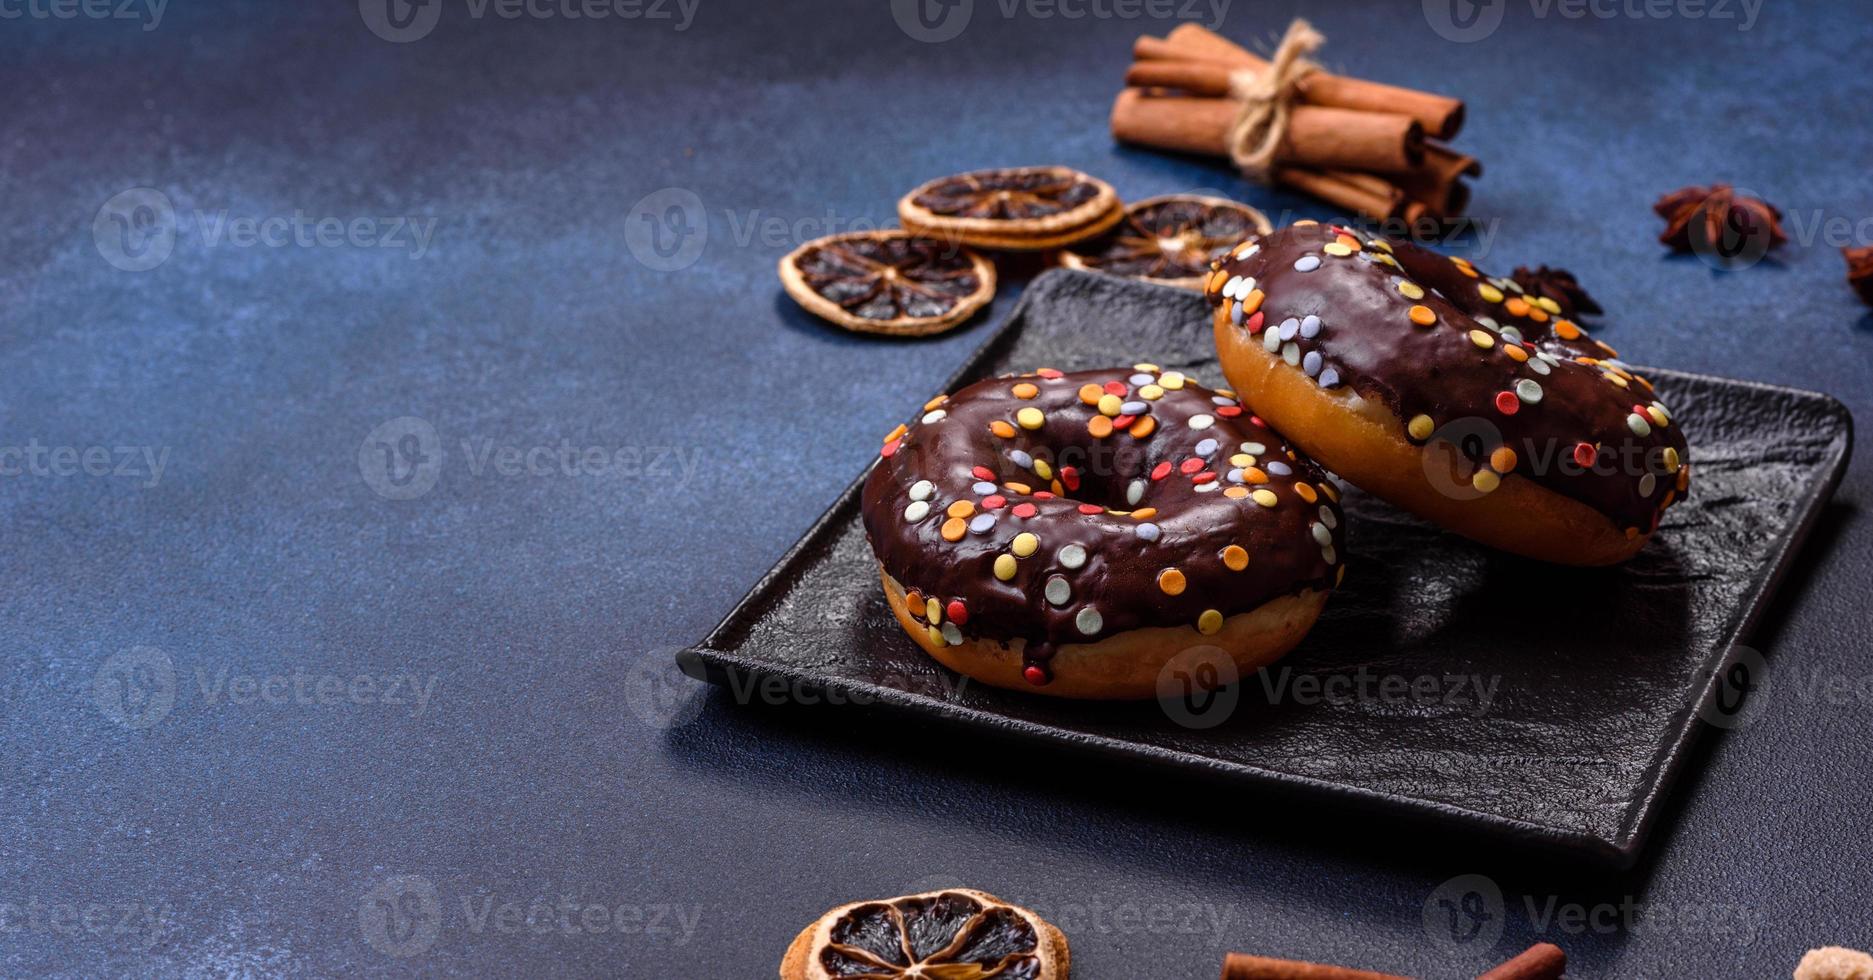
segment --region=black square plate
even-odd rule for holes
[[[931,661],[900,631],[884,600],[859,518],[857,481],[700,646],[683,652],[686,669],[720,683],[773,685],[876,703],[1036,741],[1326,798],[1333,804],[1400,809],[1623,866],[1634,862],[1663,797],[1706,718],[1724,725],[1721,705],[1753,626],[1846,467],[1852,439],[1851,416],[1837,400],[1818,393],[1660,370],[1646,370],[1692,441],[1694,488],[1643,553],[1619,569],[1565,569],[1498,554],[1438,530],[1356,491],[1347,492],[1349,573],[1312,633],[1287,659],[1206,703],[1085,704],[972,685]],[[951,380],[949,391],[984,377],[1047,366],[1069,371],[1149,360],[1221,385],[1205,303],[1192,293],[1079,272],[1053,271],[1036,278],[1005,325]],[[907,410],[928,393],[905,392]]]

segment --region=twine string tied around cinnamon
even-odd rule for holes
[[[1266,71],[1237,71],[1230,78],[1231,96],[1241,104],[1227,137],[1230,159],[1248,177],[1262,183],[1270,183],[1277,155],[1285,139],[1294,104],[1299,100],[1299,82],[1321,66],[1308,58],[1327,40],[1304,19],[1296,19],[1288,28]]]

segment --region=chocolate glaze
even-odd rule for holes
[[[1037,684],[1052,676],[1044,664],[1061,645],[1096,641],[1144,626],[1188,628],[1192,644],[1203,642],[1197,622],[1210,609],[1225,617],[1250,610],[1275,597],[1336,585],[1343,545],[1342,514],[1323,472],[1228,396],[1181,380],[1181,375],[1144,366],[1066,374],[1051,371],[985,380],[927,405],[923,415],[890,443],[864,485],[862,511],[869,540],[885,571],[906,588],[946,609],[959,599],[965,614],[959,624],[946,610],[938,623],[953,637],[1024,642],[1024,657]],[[1110,385],[1120,401],[1146,406],[1133,420],[1100,438],[1089,429],[1095,418],[1110,417],[1081,397],[1083,387]],[[950,542],[941,532],[957,500],[995,520]],[[993,569],[1021,531],[1035,534],[1040,544],[1031,556],[1018,559],[1012,579],[999,580]],[[923,479],[933,484],[927,516],[907,520],[913,489]],[[1187,582],[1181,594],[1169,595],[1158,583],[1166,568],[1178,570]],[[1222,552],[1232,544],[1247,550],[1249,561],[1240,572],[1227,567]],[[1049,602],[1045,589],[1059,575],[1071,592],[1064,603]],[[1081,630],[1079,616],[1091,606],[1103,621],[1091,635]],[[1085,550],[1084,564],[1071,569],[1061,553],[1070,544]],[[1248,466],[1231,463],[1246,442],[1261,444]],[[1038,409],[1044,416],[1037,430],[1018,422],[1022,409]],[[1052,470],[1050,480],[1019,461],[1021,452]],[[1218,444],[1195,469],[1195,450],[1208,439]],[[1251,491],[1273,491],[1275,506],[1260,505]],[[1154,542],[1138,534],[1145,522],[1162,532]],[[1127,492],[1141,481],[1143,494],[1134,504]],[[1146,424],[1156,426],[1142,439],[1132,434]],[[1252,493],[1229,497],[1231,487]],[[1169,474],[1153,480],[1162,463]]]
[[[1230,320],[1251,333],[1315,314],[1323,325],[1314,339],[1294,338],[1303,356],[1311,350],[1361,397],[1379,400],[1398,417],[1401,431],[1415,416],[1426,415],[1441,432],[1484,433],[1486,437],[1456,440],[1473,467],[1484,467],[1493,447],[1507,445],[1518,455],[1512,474],[1586,504],[1631,533],[1653,530],[1664,510],[1688,490],[1689,462],[1685,437],[1645,380],[1573,323],[1545,308],[1508,278],[1492,278],[1464,262],[1403,242],[1369,242],[1328,225],[1304,224],[1282,229],[1237,248],[1221,261],[1206,290],[1214,304],[1231,303]],[[1517,398],[1510,414],[1497,402],[1502,393],[1532,379],[1540,388],[1538,402]],[[1428,328],[1411,322],[1408,311],[1421,304],[1437,316]],[[1581,442],[1591,445],[1592,468],[1576,465],[1572,455]],[[1516,331],[1528,360],[1516,361],[1505,353]],[[1250,312],[1238,296],[1254,290],[1261,293],[1259,310]],[[1324,248],[1335,241],[1358,249],[1346,257],[1327,253]],[[1487,332],[1491,347],[1480,347],[1470,339],[1472,329]],[[1422,299],[1400,292],[1407,281],[1423,289]],[[1642,415],[1646,434],[1638,435],[1629,416]]]

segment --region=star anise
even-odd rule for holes
[[[1680,252],[1696,251],[1730,259],[1748,254],[1759,255],[1788,240],[1780,225],[1781,211],[1763,200],[1738,194],[1731,185],[1719,183],[1708,187],[1688,187],[1661,197],[1653,209],[1668,223],[1659,241]]]
[[[1873,246],[1849,247],[1841,249],[1848,265],[1848,280],[1864,302],[1873,306]]]
[[[1604,311],[1578,282],[1573,274],[1563,269],[1543,265],[1534,270],[1517,266],[1511,278],[1529,294],[1548,297],[1560,306],[1564,317],[1573,318],[1583,315],[1598,315]]]

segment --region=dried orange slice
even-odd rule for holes
[[[1068,980],[1070,963],[1067,942],[1059,930],[1028,910],[1004,902],[986,893],[967,889],[947,889],[884,900],[852,903],[828,911],[794,938],[778,971],[782,980]]]
[[[1211,261],[1250,237],[1272,231],[1272,225],[1260,211],[1228,199],[1190,195],[1166,195],[1130,204],[1124,221],[1106,235],[1060,254],[1062,266],[1087,269],[1199,290],[1210,272]]]
[[[965,321],[992,299],[996,286],[995,268],[985,257],[959,245],[892,229],[831,235],[805,243],[780,260],[779,273],[787,293],[810,312],[852,331],[912,336],[940,333]]]
[[[977,171],[940,178],[921,185],[902,198],[897,206],[901,223],[908,230],[995,250],[1038,250],[1056,248],[1096,235],[1117,223],[1124,215],[1118,196],[1108,184],[1079,171],[1059,165]]]

